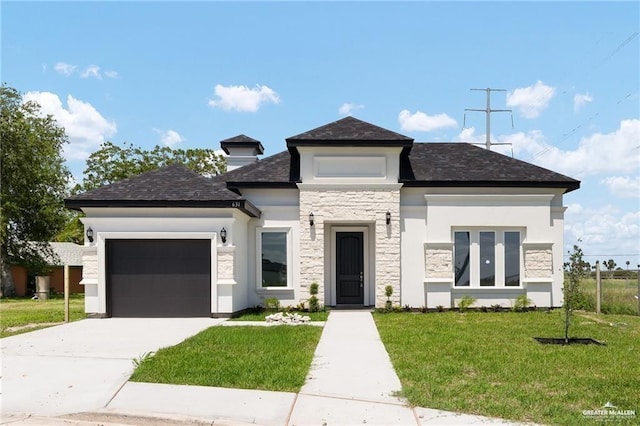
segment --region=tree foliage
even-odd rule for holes
[[[617,265],[615,261],[612,259],[608,259],[610,260],[603,260],[603,265],[609,272],[610,278],[613,278],[613,272],[615,269]]]
[[[64,212],[63,202],[70,176],[61,153],[63,146],[67,141],[64,129],[58,125],[52,116],[45,116],[37,103],[23,101],[22,95],[15,89],[3,84],[0,88],[0,165],[2,169],[0,193],[0,269],[1,273],[0,296],[12,296],[15,290],[9,267],[10,263],[18,263],[28,266],[34,272],[43,268],[46,263],[42,258],[42,254],[51,255],[47,242],[64,226]]]
[[[215,153],[214,149],[173,149],[167,146],[156,146],[151,150],[145,150],[132,144],[126,144],[120,146],[108,141],[101,145],[100,149],[89,156],[83,178],[83,182],[74,189],[78,192],[86,191],[174,163],[181,163],[196,172],[204,176],[212,176],[226,171],[226,161],[224,157]]]

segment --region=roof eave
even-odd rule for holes
[[[287,138],[286,142],[289,149],[296,147],[321,147],[325,146],[334,147],[410,147],[413,145],[413,139],[391,140],[374,140],[352,139],[335,139],[329,140],[305,139]]]
[[[580,181],[570,182],[543,182],[521,181],[427,181],[405,180],[398,180],[406,187],[503,187],[524,188],[564,188],[566,193],[576,190],[580,188]]]
[[[80,211],[84,208],[115,208],[119,207],[128,208],[165,208],[178,207],[201,208],[233,208],[238,209],[249,216],[258,218],[261,216],[261,212],[257,207],[247,200],[242,199],[240,200],[84,200],[68,199],[64,201],[65,207],[73,210]]]

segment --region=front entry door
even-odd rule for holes
[[[336,266],[337,304],[364,304],[364,267],[363,244],[363,232],[336,232]]]

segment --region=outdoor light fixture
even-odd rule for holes
[[[314,226],[314,214],[311,212],[309,215],[309,222],[310,226]]]
[[[386,225],[390,225],[391,219],[391,215],[390,211],[387,211],[386,216]]]
[[[223,244],[226,243],[227,236],[227,232],[225,228],[223,227],[220,232],[220,236]]]
[[[94,240],[94,233],[91,227],[89,227],[86,231],[86,236],[89,242],[93,242]]]

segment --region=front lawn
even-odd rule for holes
[[[571,333],[575,337],[589,337],[605,342],[607,346],[585,345],[540,345],[531,337],[563,337],[563,325],[559,310],[550,313],[538,312],[516,313],[480,313],[378,314],[374,316],[379,332],[402,384],[404,395],[412,405],[502,418],[551,424],[590,424],[596,421],[583,417],[583,411],[600,409],[609,402],[621,410],[635,410],[636,416],[627,420],[616,419],[615,424],[636,424],[640,419],[640,401],[637,396],[640,384],[640,318],[628,316],[575,315]]]
[[[4,298],[0,299],[0,337],[6,337],[31,331],[64,322],[64,299],[63,295],[53,295],[49,300],[41,301],[23,297],[15,298]],[[70,297],[70,320],[73,321],[85,318],[84,305],[84,294],[72,294]]]
[[[278,326],[274,327],[247,326],[243,327],[211,327],[175,346],[161,349],[153,356],[142,360],[132,376],[131,381],[192,385],[298,392],[303,385],[322,331],[321,327],[307,326]]]

